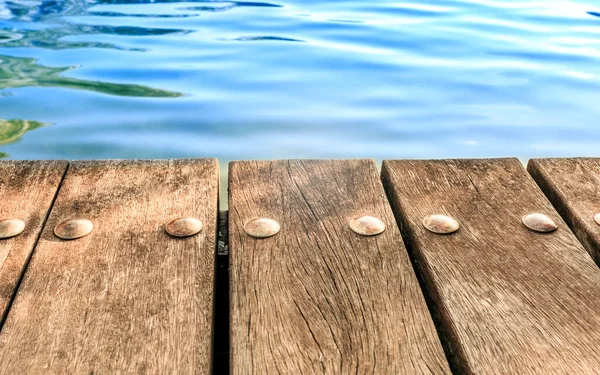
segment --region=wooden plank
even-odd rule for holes
[[[381,184],[374,162],[369,160],[339,161],[295,161],[237,162],[230,164],[230,229],[231,369],[232,374],[449,374],[449,369],[443,351]],[[281,224],[281,232],[272,238],[256,239],[245,234],[243,226],[248,220],[263,216],[273,218]],[[349,220],[359,215],[371,215],[381,218],[387,225],[387,230],[379,236],[364,237],[352,232],[348,225]]]
[[[218,195],[218,166],[216,160],[196,160],[76,162],[71,165],[0,335],[0,374],[112,374],[117,373],[208,374],[210,370],[211,326]],[[74,217],[84,217],[92,221],[96,227],[89,236],[73,241],[60,240],[53,235],[53,229],[60,221]],[[201,220],[205,226],[198,235],[187,238],[173,238],[164,233],[164,223],[178,216],[192,216]]]
[[[516,158],[492,160],[414,161],[385,161],[383,167],[383,179],[394,208],[399,215],[406,238],[436,312],[440,317],[439,326],[453,353],[452,359],[459,372],[473,374],[597,374],[600,366],[600,271]],[[461,224],[459,231],[450,235],[439,235],[428,232],[422,225],[422,218],[435,212],[455,217]],[[560,229],[548,234],[533,233],[521,224],[521,217],[530,212],[542,212],[554,218]]]
[[[534,159],[529,161],[528,170],[534,179],[583,245],[588,251],[597,264],[600,265],[600,226],[594,221],[594,217],[600,210],[600,158],[571,158],[569,159]]]
[[[0,323],[4,320],[19,280],[41,231],[59,186],[68,166],[68,161],[1,161],[0,167],[0,219],[9,218],[19,219],[25,221],[25,229],[20,235],[7,239],[0,239]]]

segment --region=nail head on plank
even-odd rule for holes
[[[427,215],[423,220],[423,226],[431,232],[438,234],[450,234],[456,232],[460,226],[457,220],[449,216],[444,215],[440,214]]]
[[[54,232],[56,236],[62,239],[67,240],[72,240],[76,239],[81,238],[90,234],[93,229],[93,223],[87,219],[80,218],[76,218],[63,221],[55,227]]]
[[[191,217],[179,217],[181,218],[176,218],[168,222],[165,226],[165,231],[170,235],[174,237],[189,237],[198,234],[202,230],[203,224],[199,219]]]
[[[22,233],[25,228],[25,222],[19,219],[10,218],[5,219],[0,219],[0,239],[5,239],[9,238],[14,237]]]
[[[259,238],[266,238],[271,237],[277,234],[280,230],[280,224],[275,220],[268,218],[263,217],[259,218],[256,218],[249,221],[244,225],[244,231],[252,237]]]
[[[558,225],[548,216],[544,214],[540,213],[531,213],[523,216],[522,221],[525,226],[531,230],[542,233],[546,233],[551,232],[557,229]]]
[[[385,231],[385,226],[384,222],[377,218],[372,216],[359,216],[361,217],[356,217],[350,220],[349,225],[352,230],[356,233],[365,236],[372,236],[380,234]]]

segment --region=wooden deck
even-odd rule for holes
[[[219,166],[214,158],[154,161],[0,161],[0,219],[23,219],[26,229],[20,234],[0,241],[0,374],[411,374],[600,374],[600,224],[593,219],[600,210],[600,159],[535,159],[526,168],[516,159],[384,161],[381,176],[372,160],[239,161],[229,164],[229,212],[218,212]],[[62,240],[54,234],[57,224],[72,218],[90,219],[94,227],[89,235],[73,240]],[[200,233],[187,237],[174,237],[165,232],[165,224],[178,217],[193,217],[203,222]],[[436,234],[423,227],[424,216],[441,213],[457,220],[461,227],[452,234]],[[384,232],[370,236],[358,235],[349,225],[351,218],[373,216],[385,224]],[[246,223],[255,218],[271,218],[279,223],[279,232],[267,238],[252,237]],[[546,234],[532,231],[521,222],[528,213],[545,213],[559,228]]]

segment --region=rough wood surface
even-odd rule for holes
[[[580,241],[586,248],[599,266],[600,264],[600,226],[594,220],[594,216],[600,212],[600,158],[572,158],[570,159],[533,159],[529,161],[528,168],[529,172],[564,219]]]
[[[211,326],[218,195],[218,168],[216,160],[200,160],[75,162],[70,167],[0,335],[0,374],[208,374],[210,369]],[[54,236],[53,229],[61,220],[82,216],[91,220],[96,226],[91,234],[78,240],[64,241]],[[197,236],[186,238],[173,238],[166,234],[163,227],[169,219],[180,216],[192,216],[201,219],[205,226]]]
[[[11,218],[23,220],[25,224],[25,229],[20,235],[7,239],[0,239],[0,325],[4,318],[15,291],[15,288],[42,229],[61,181],[68,166],[68,162],[64,161],[1,161],[0,166],[0,214],[0,219]]]
[[[238,374],[449,374],[449,369],[435,329],[382,187],[374,162],[369,160],[348,161],[311,161],[237,162],[230,164],[230,224],[231,373]],[[348,221],[359,214],[380,217],[387,225],[387,230],[379,236],[364,237],[350,231]],[[280,233],[271,238],[255,239],[245,234],[243,226],[246,221],[262,216],[276,219],[281,225]]]
[[[383,167],[383,178],[394,208],[399,214],[404,234],[439,318],[439,325],[454,354],[451,358],[461,373],[470,374],[599,374],[600,367],[600,271],[517,159],[488,160],[412,161],[385,161]],[[452,235],[438,235],[426,231],[421,222],[424,216],[435,213],[450,215],[460,222],[461,228]],[[546,234],[532,232],[522,225],[520,217],[531,212],[540,212],[551,216],[559,225],[559,230]]]

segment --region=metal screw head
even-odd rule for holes
[[[272,219],[268,218],[255,218],[245,223],[244,228],[245,232],[249,235],[256,238],[265,238],[273,236],[279,232],[280,226],[278,222]]]
[[[58,237],[65,240],[71,240],[80,238],[85,236],[92,232],[93,226],[92,222],[86,219],[70,219],[62,222],[56,226],[54,230],[54,234]]]
[[[533,231],[545,233],[554,231],[558,228],[557,224],[549,217],[547,215],[539,213],[533,213],[523,216],[522,223],[528,228]]]
[[[438,234],[450,234],[455,232],[459,229],[459,225],[458,221],[451,217],[445,215],[439,214],[433,214],[425,217],[422,222],[424,227],[431,232]]]
[[[190,217],[184,217],[180,218],[177,218],[170,221],[165,225],[165,231],[172,236],[177,237],[187,237],[192,236],[200,232],[203,226],[202,222],[196,218]]]
[[[0,239],[4,239],[13,237],[18,235],[22,233],[25,228],[25,222],[19,219],[0,219]]]
[[[381,233],[385,230],[385,226],[384,222],[377,218],[372,216],[362,216],[360,217],[356,217],[350,220],[349,225],[350,227],[355,233],[366,236],[372,236],[377,235]]]

